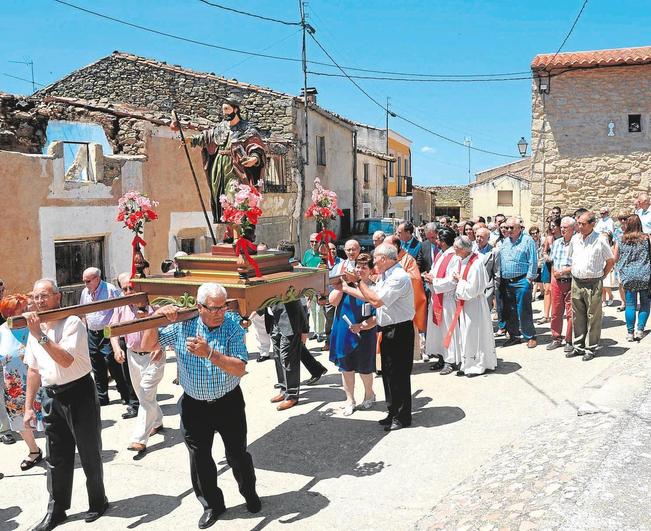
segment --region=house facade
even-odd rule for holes
[[[386,130],[363,124],[355,123],[357,140],[356,144],[357,168],[356,176],[358,184],[355,189],[357,201],[356,219],[371,217],[385,217],[388,204],[388,181],[387,177],[389,164],[395,164],[396,158],[387,154],[386,150],[387,144]]]
[[[395,162],[389,163],[389,170],[387,190],[388,197],[387,216],[410,220],[412,217],[412,199],[411,150],[412,141],[393,130],[389,130],[389,136],[388,151],[389,155],[395,158]]]

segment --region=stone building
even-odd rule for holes
[[[458,220],[471,218],[472,212],[472,202],[469,192],[469,187],[466,185],[445,185],[443,186],[429,186],[425,187],[434,195],[434,217],[445,215]]]
[[[356,219],[367,217],[384,217],[387,209],[388,201],[387,189],[388,185],[387,172],[389,164],[394,164],[396,160],[395,156],[387,155],[386,149],[387,143],[386,130],[355,122],[357,141],[357,184],[355,188],[357,199]]]
[[[413,185],[413,215],[414,223],[430,222],[434,219],[436,200],[436,195],[429,187],[418,185]]]
[[[469,185],[469,193],[472,206],[471,217],[482,216],[486,217],[501,213],[509,216],[514,215],[522,217],[527,228],[530,224],[531,202],[530,182],[531,176],[531,159],[527,157],[520,160],[476,173],[476,180]]]
[[[534,77],[532,85],[532,138],[531,221],[537,222],[546,217],[553,206],[560,206],[564,212],[571,212],[580,207],[592,209],[607,206],[613,211],[632,208],[634,197],[641,191],[648,191],[651,173],[651,94],[648,88],[651,82],[651,47],[606,50],[537,55],[530,66]]]

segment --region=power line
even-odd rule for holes
[[[260,50],[260,52],[264,52],[293,37],[303,30],[299,29],[297,31],[279,40],[274,42],[268,46]],[[254,58],[250,56],[245,58],[233,65],[232,65],[221,71],[221,75],[224,76],[226,72],[230,71],[248,61]]]
[[[406,122],[414,126],[439,138],[468,149],[501,157],[518,159],[518,157],[479,148],[472,146],[469,148],[466,144],[443,135],[421,125],[397,113],[387,110],[389,109],[374,98],[353,79],[334,59],[315,37],[310,32],[310,36],[323,52],[351,83],[369,99],[385,112],[391,112],[391,115],[401,119]]]
[[[201,2],[216,8],[255,18],[267,21],[274,22],[286,25],[292,25],[299,26],[302,24],[299,22],[294,22],[277,19],[256,14],[236,9],[212,2],[205,0],[198,0]]]
[[[548,65],[552,64],[557,55],[559,54],[568,40],[576,26],[581,16],[587,5],[588,0],[584,0],[581,8],[568,32],[557,50],[545,67],[547,70]]]
[[[363,76],[359,75],[351,75],[350,78],[357,79],[361,79],[387,81],[399,81],[425,83],[443,83],[447,82],[456,83],[483,82],[497,82],[508,81],[531,80],[532,76],[493,78],[423,78],[419,79],[400,77]],[[309,71],[310,74],[319,76],[330,77],[337,77],[342,78],[347,76],[342,74],[313,71]]]
[[[28,79],[2,72],[0,72],[1,75],[11,78],[29,83],[43,87],[47,86],[45,85],[37,82],[30,79]]]

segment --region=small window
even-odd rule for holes
[[[398,157],[397,162],[397,175],[399,178],[402,174],[402,158],[400,157]]]
[[[641,127],[641,114],[628,114],[628,131],[633,133],[637,132],[641,132],[642,128]]]
[[[389,164],[389,178],[393,178],[394,176],[394,165],[395,161],[390,161]]]
[[[326,166],[326,151],[325,136],[317,136],[316,148],[317,150],[317,165]]]
[[[363,168],[363,175],[364,183],[368,185],[370,178],[370,164],[368,163],[364,163]]]
[[[196,253],[196,246],[195,248],[196,240],[193,238],[182,238],[180,241],[180,250],[190,255]]]
[[[364,218],[370,218],[371,214],[371,207],[372,207],[371,203],[365,202],[367,203],[362,203],[363,215]]]
[[[500,190],[498,191],[497,206],[513,206],[513,190]]]

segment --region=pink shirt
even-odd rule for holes
[[[136,319],[136,316],[130,305],[119,307],[114,309],[110,324],[113,325]],[[134,332],[125,335],[124,337],[128,349],[137,352],[143,352],[141,345],[143,332]],[[148,307],[148,314],[153,313],[152,307]]]

